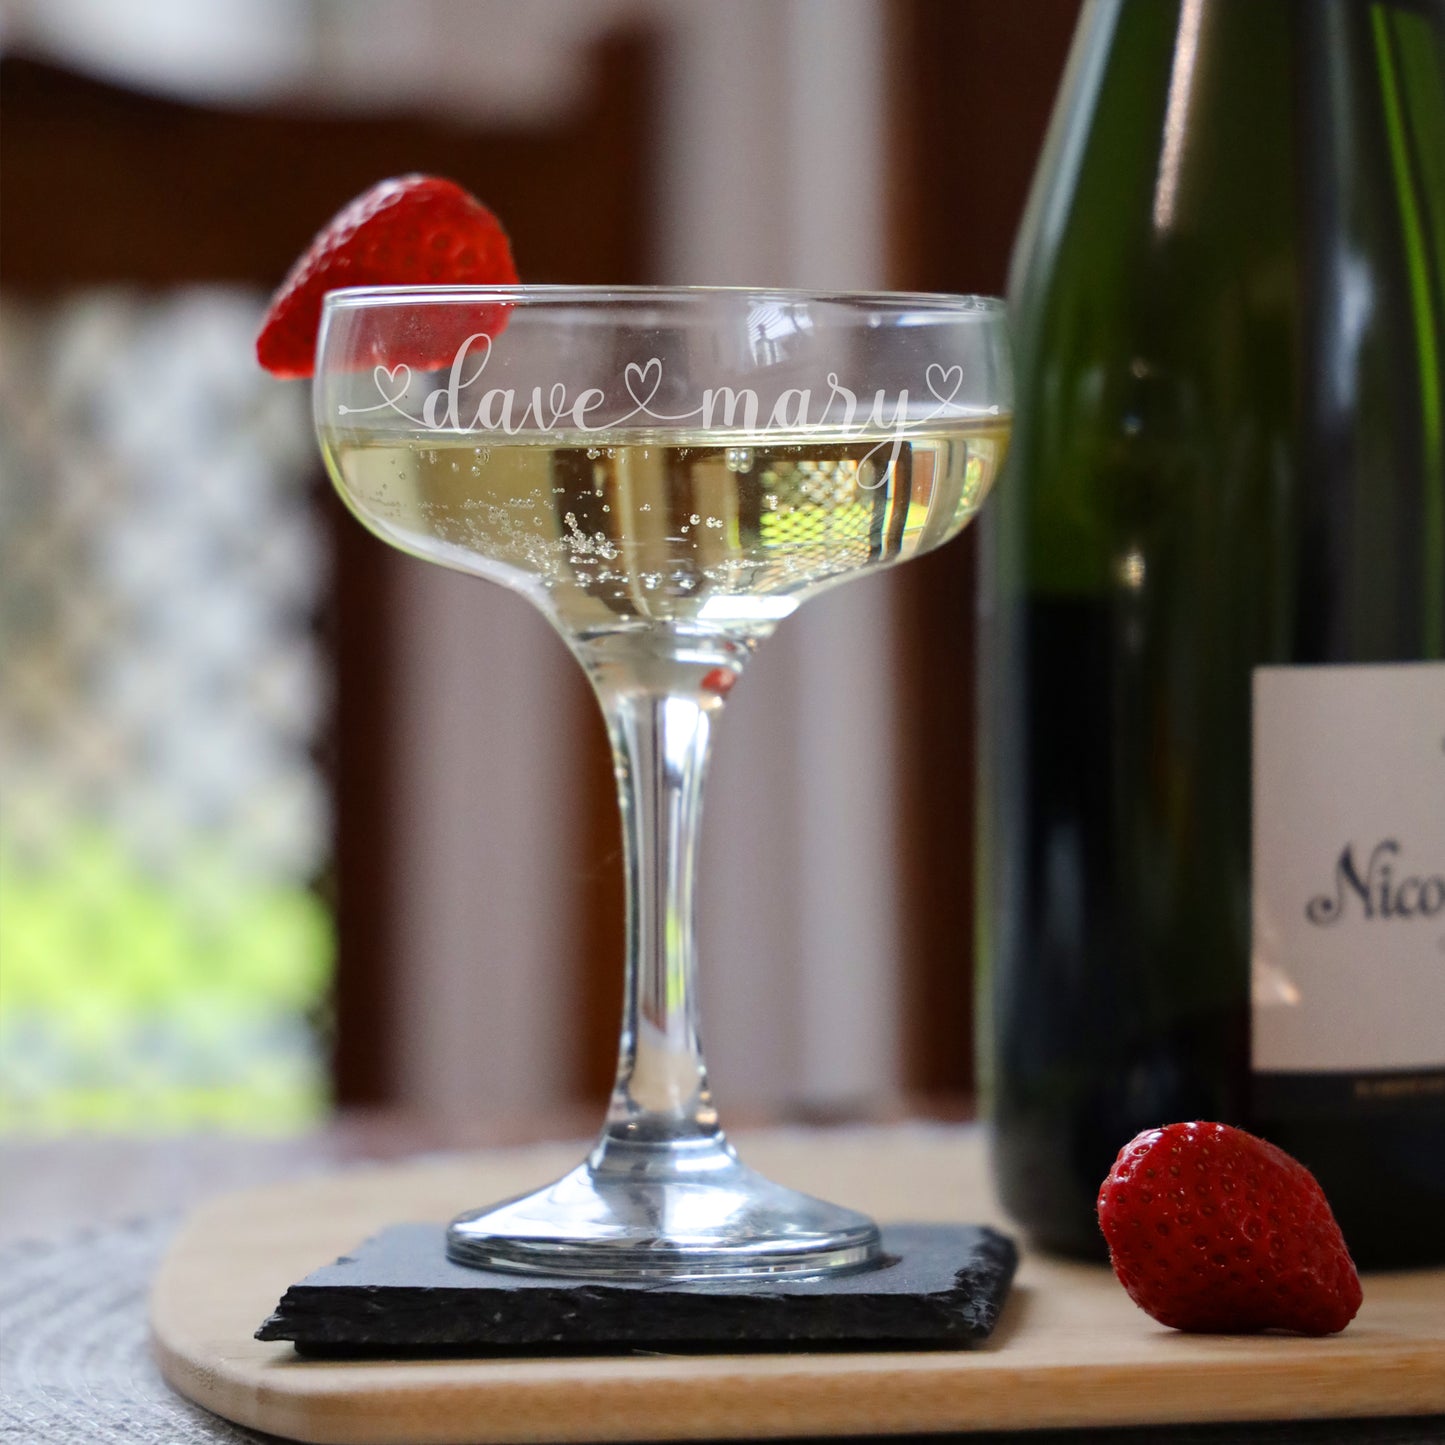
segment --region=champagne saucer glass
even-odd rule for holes
[[[541,1190],[458,1217],[447,1232],[451,1258],[487,1268],[618,1281],[812,1275],[869,1268],[880,1259],[878,1227],[864,1215],[769,1182],[741,1163],[717,1120],[699,1040],[694,939],[695,847],[711,729],[751,652],[810,594],[934,548],[958,533],[980,506],[1007,448],[1012,382],[1003,305],[990,299],[927,295],[831,294],[722,288],[392,287],[333,291],[326,300],[313,393],[317,432],[331,477],[349,508],[373,533],[407,553],[510,586],[542,609],[585,669],[606,717],[618,782],[627,875],[626,980],[618,1074],[599,1140],[579,1167]]]

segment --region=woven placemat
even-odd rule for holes
[[[0,1247],[0,1439],[18,1445],[112,1445],[273,1445],[277,1438],[234,1426],[175,1395],[161,1378],[148,1350],[147,1295],[152,1275],[180,1220],[166,1215],[85,1232],[59,1242],[15,1243]]]

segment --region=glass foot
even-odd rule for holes
[[[882,1258],[877,1226],[866,1216],[773,1183],[743,1165],[720,1134],[704,1139],[660,1143],[607,1139],[584,1164],[546,1188],[455,1219],[448,1229],[447,1256],[464,1265],[527,1273],[638,1281],[793,1276],[855,1272],[874,1267]]]

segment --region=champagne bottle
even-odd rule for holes
[[[1359,1264],[1390,1266],[1445,1258],[1445,339],[1445,9],[1435,0],[1089,0],[1018,240],[1010,282],[1019,376],[1013,449],[983,534],[979,926],[981,1056],[1001,1197],[1037,1243],[1077,1255],[1102,1255],[1094,1196],[1118,1149],[1139,1129],[1194,1117],[1246,1124],[1293,1152],[1318,1174]]]

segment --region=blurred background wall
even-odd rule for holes
[[[345,0],[11,0],[0,13],[0,628],[0,1123],[9,1128],[305,1124],[336,1100],[459,1117],[549,1112],[601,1097],[615,1056],[622,918],[616,812],[600,719],[563,645],[518,597],[390,554],[346,519],[317,474],[302,388],[256,372],[249,345],[267,293],[321,222],[373,179],[410,169],[454,175],[503,216],[524,280],[998,290],[1078,0]],[[762,1114],[873,1111],[970,1090],[971,543],[811,602],[758,654],[720,729],[703,844],[704,1035],[722,1108]]]

